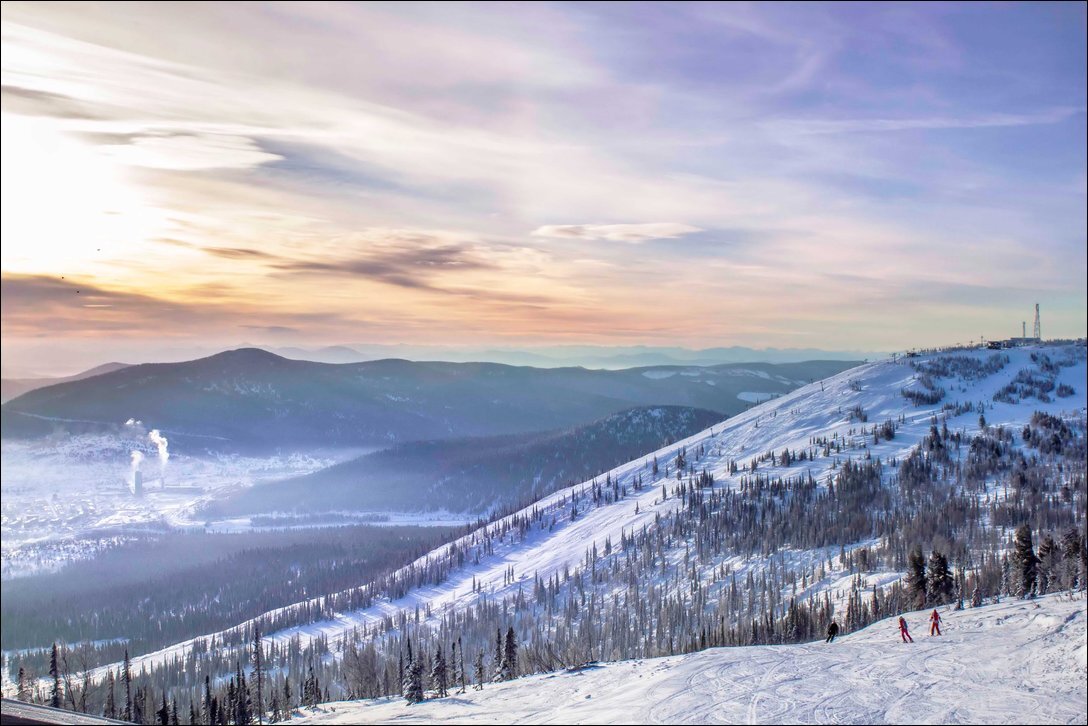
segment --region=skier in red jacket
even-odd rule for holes
[[[909,633],[907,624],[903,616],[899,616],[899,626],[901,635],[903,642],[908,642],[913,643],[913,639]]]
[[[936,608],[934,609],[930,617],[931,628],[930,629],[930,635],[942,635],[939,626],[941,618]]]

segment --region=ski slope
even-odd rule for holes
[[[930,637],[924,633],[928,611],[907,614],[916,643],[902,644],[894,617],[827,644],[821,642],[798,645],[717,648],[682,656],[602,664],[579,671],[531,676],[409,706],[401,697],[326,704],[292,721],[301,724],[414,723],[871,723],[1085,723],[1088,718],[1086,611],[1084,598],[1052,595],[1033,601],[1011,600],[975,609],[942,613],[944,636]]]
[[[907,360],[887,360],[866,364],[768,401],[693,436],[611,470],[607,475],[627,488],[627,495],[613,503],[593,507],[583,495],[578,516],[571,519],[571,496],[587,490],[588,482],[546,496],[527,509],[546,513],[540,524],[521,535],[496,536],[493,552],[453,570],[442,583],[415,589],[397,600],[379,600],[370,608],[335,614],[329,619],[264,634],[267,640],[282,644],[299,637],[303,646],[317,638],[326,638],[333,649],[357,627],[375,624],[399,612],[428,611],[436,617],[449,610],[474,604],[482,598],[500,598],[530,588],[536,575],[544,579],[584,564],[587,550],[643,527],[652,527],[657,516],[666,515],[683,506],[677,497],[662,498],[662,486],[675,484],[675,468],[668,468],[682,447],[690,452],[701,445],[707,453],[695,463],[715,476],[715,487],[737,485],[752,461],[769,451],[806,449],[813,437],[834,437],[844,443],[845,450],[786,468],[759,464],[760,473],[793,477],[807,470],[823,485],[845,459],[866,457],[905,458],[928,432],[933,417],[942,415],[945,402],[984,403],[988,425],[1024,426],[1035,409],[1059,415],[1084,416],[1088,373],[1082,348],[1041,346],[1001,352],[1011,360],[1002,370],[978,380],[944,379],[948,391],[944,401],[930,406],[916,406],[902,396],[900,390],[916,384],[917,374]],[[1055,380],[1073,387],[1074,395],[1045,403],[1032,399],[1013,404],[994,402],[991,397],[1023,368],[1034,366],[1030,354],[1041,350],[1053,355],[1059,350],[1076,352],[1077,362],[1061,368]],[[192,649],[195,639],[132,659],[134,669],[171,662]],[[800,596],[843,587],[850,577],[837,561],[823,580],[814,582]],[[778,560],[807,565],[836,559],[828,549],[776,553]],[[978,411],[973,409],[948,419],[948,427],[970,435],[979,431]],[[887,420],[900,421],[894,440],[876,442],[862,430]],[[740,576],[767,566],[767,559],[746,560],[738,556],[724,562]],[[867,589],[899,579],[899,573],[873,573]],[[857,422],[850,413],[856,406],[867,412],[868,424]],[[954,353],[985,360],[993,352],[977,350]],[[447,547],[441,547],[419,560],[444,559]],[[469,553],[477,547],[471,534],[460,541]],[[656,456],[662,471],[651,477],[651,460]],[[487,526],[494,533],[516,515]],[[644,489],[634,491],[635,476],[643,476]],[[738,474],[728,473],[731,460],[741,465]],[[105,668],[99,668],[93,677],[105,678]],[[843,543],[847,550],[864,543]]]

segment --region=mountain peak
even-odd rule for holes
[[[239,364],[264,364],[288,362],[288,359],[261,348],[253,347],[244,347],[225,351],[209,356],[202,360],[209,361],[221,361]]]

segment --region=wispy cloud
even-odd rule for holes
[[[231,260],[276,262],[283,259],[277,255],[257,249],[237,247],[203,247],[183,243],[185,247],[203,252],[214,257]],[[169,243],[176,244],[175,240]]]
[[[238,326],[244,329],[252,330],[277,335],[297,335],[304,332],[301,328],[297,327],[278,325],[262,325],[245,324]]]
[[[671,239],[702,231],[699,227],[679,223],[641,223],[637,224],[592,224],[570,225],[545,225],[537,228],[530,234],[535,237],[586,240],[602,240],[633,243],[638,243],[658,239]]]
[[[206,169],[247,168],[279,160],[280,156],[263,151],[254,140],[246,137],[226,134],[193,133],[187,134],[147,135],[131,136],[127,143],[101,146],[101,152],[122,162],[135,166],[182,171],[192,171]]]
[[[305,250],[280,254],[249,247],[204,246],[169,238],[156,240],[161,244],[180,248],[221,260],[243,262],[262,266],[274,279],[302,281],[336,279],[339,284],[375,283],[425,293],[458,298],[484,304],[540,305],[555,302],[553,296],[487,285],[472,286],[466,275],[470,273],[485,273],[501,277],[517,273],[517,261],[525,262],[523,252],[532,252],[516,245],[505,245],[497,256],[481,245],[449,232],[394,229],[374,229],[337,239],[334,244],[314,245]]]
[[[270,266],[279,271],[297,274],[316,274],[324,277],[333,276],[360,277],[401,287],[421,289],[437,289],[431,280],[437,275],[489,269],[494,267],[471,252],[467,246],[453,244],[403,247],[387,246],[370,250],[358,255],[341,255],[316,259],[297,259],[279,258]]]
[[[109,289],[99,283],[32,275],[4,274],[0,279],[4,302],[2,317],[5,335],[32,337],[57,334],[97,337],[121,334],[153,335],[167,338],[215,330],[220,326],[247,327],[273,332],[301,331],[310,328],[342,325],[347,321],[336,313],[298,312],[274,312],[254,304],[240,305],[235,295],[219,297],[206,288],[179,301],[137,292]],[[42,315],[51,321],[47,331],[41,328]],[[248,322],[262,317],[268,320],[267,325]],[[352,324],[364,325],[365,321],[359,318]]]
[[[94,120],[102,118],[94,106],[67,95],[11,84],[4,84],[0,92],[3,111],[22,115],[66,119]]]
[[[1086,107],[1067,107],[1051,109],[1029,114],[993,114],[981,116],[953,117],[849,119],[793,119],[770,122],[766,125],[773,131],[804,134],[831,134],[927,130],[974,129],[1012,127],[1054,124],[1067,120],[1076,115],[1085,115]]]

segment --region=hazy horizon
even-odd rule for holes
[[[244,342],[222,346],[182,346],[157,348],[152,354],[133,343],[112,347],[106,352],[61,346],[52,347],[30,344],[9,358],[35,361],[24,368],[4,361],[3,379],[34,379],[72,376],[111,363],[135,364],[181,362],[245,348],[259,348],[287,358],[333,363],[360,362],[385,358],[402,358],[414,361],[483,362],[540,367],[580,366],[589,368],[614,369],[667,365],[712,365],[722,363],[781,363],[814,360],[862,360],[884,355],[886,351],[844,351],[804,348],[769,348],[757,349],[740,346],[701,349],[661,346],[584,346],[578,345],[489,347],[416,345],[407,343],[389,344],[345,343],[327,346],[282,346]]]
[[[236,345],[321,347],[346,341],[481,348],[531,347],[563,344],[893,350],[1015,336],[1041,303],[1044,337],[1081,337],[1086,331],[1086,13],[1084,4],[630,4],[416,5],[402,4],[45,4],[3,3],[3,361],[6,369],[79,365],[23,352],[71,349],[79,360],[155,359],[174,349]]]

